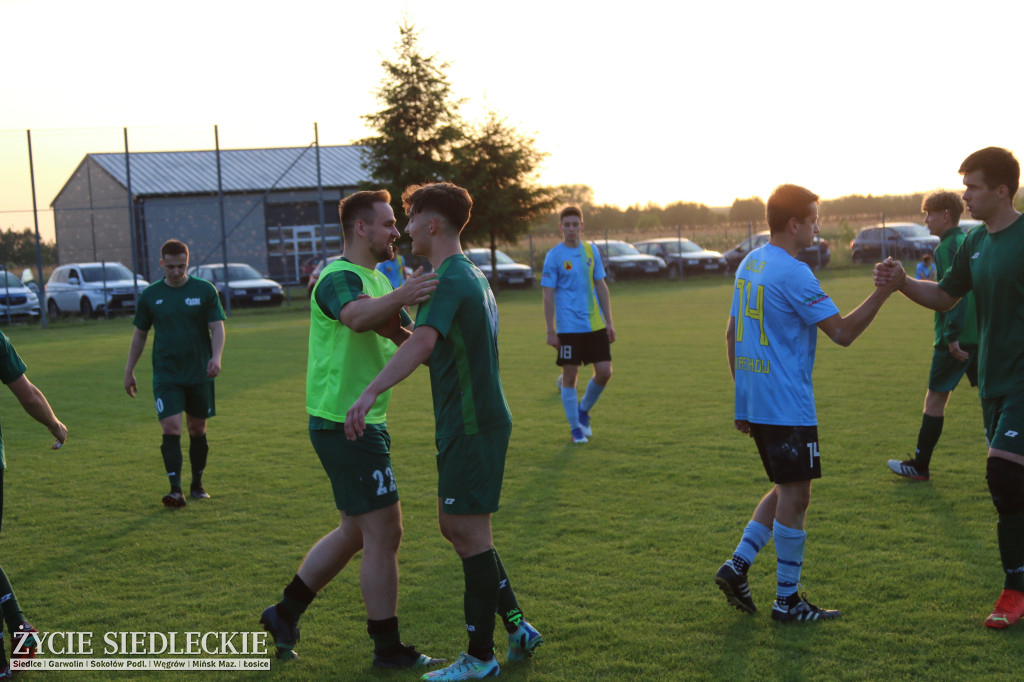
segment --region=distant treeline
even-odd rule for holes
[[[34,232],[27,227],[18,233],[12,227],[0,232],[0,265],[34,265],[36,261],[36,241]],[[56,248],[54,243],[41,242],[42,265],[51,265],[56,263]]]

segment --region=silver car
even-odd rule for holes
[[[136,295],[149,285],[147,281],[134,274],[125,266],[118,262],[75,263],[62,265],[54,270],[45,286],[44,300],[49,317],[56,317],[61,314],[77,311],[87,318],[107,312],[124,311],[134,311]]]
[[[34,320],[40,316],[40,308],[38,296],[33,290],[25,286],[18,277],[6,270],[0,270],[0,322],[12,321],[16,319],[27,319]]]

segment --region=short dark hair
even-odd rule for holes
[[[381,202],[390,204],[391,197],[389,192],[385,189],[373,190],[360,191],[346,197],[339,202],[339,219],[344,231],[348,233],[354,229],[357,220],[372,223],[376,218],[375,204]]]
[[[922,212],[943,211],[947,211],[950,213],[954,227],[958,224],[964,209],[963,202],[958,194],[950,191],[935,191],[924,198],[922,204]]]
[[[187,256],[189,255],[189,250],[187,245],[182,241],[175,239],[169,239],[162,244],[160,251],[161,259],[165,256],[181,255],[183,254]]]
[[[433,211],[441,215],[452,227],[461,232],[470,219],[473,202],[467,190],[449,182],[438,182],[421,185],[411,185],[406,188],[402,195],[403,206],[409,215],[429,211]]]
[[[567,206],[560,212],[559,219],[559,224],[566,216],[574,216],[578,217],[582,223],[583,219],[582,210],[575,206]]]
[[[766,217],[771,233],[775,234],[782,231],[791,219],[803,220],[809,216],[808,204],[817,202],[820,197],[806,188],[793,184],[784,184],[775,188],[769,197],[766,206]]]
[[[1015,196],[1019,187],[1020,175],[1020,165],[1018,161],[1009,150],[997,147],[987,147],[971,154],[964,160],[959,169],[961,175],[980,170],[988,189],[994,189],[1003,185],[1007,186],[1011,199]]]

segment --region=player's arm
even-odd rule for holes
[[[594,283],[597,298],[605,319],[606,327],[610,343],[616,341],[616,336],[612,319],[612,315],[610,303],[610,293],[605,279],[602,278]]]
[[[898,290],[914,303],[941,312],[951,309],[959,299],[952,296],[940,287],[937,282],[918,280],[907,277],[900,261],[887,258],[884,262],[876,264],[874,271],[874,279],[876,287],[893,288]]]
[[[365,427],[365,417],[380,394],[396,385],[413,373],[417,367],[428,359],[439,337],[439,332],[434,327],[422,325],[416,327],[410,338],[398,349],[387,364],[373,380],[347,412],[345,423],[345,431],[348,439],[354,440],[363,434]]]
[[[893,292],[887,288],[877,287],[874,291],[854,310],[845,317],[837,313],[817,323],[818,327],[836,344],[846,347],[852,344],[871,323],[884,303]]]
[[[554,289],[550,287],[543,287],[543,306],[546,325],[546,341],[547,345],[557,348],[559,346],[555,321]]]
[[[59,449],[67,440],[67,428],[56,417],[44,394],[28,380],[27,375],[23,374],[7,386],[15,396],[27,414],[46,427],[56,439],[52,449]]]
[[[223,320],[216,320],[208,324],[211,336],[211,343],[212,355],[207,368],[207,376],[211,378],[218,376],[221,370],[222,356],[226,338],[225,326]]]
[[[130,397],[135,397],[137,390],[136,380],[133,372],[140,358],[145,347],[148,335],[148,330],[143,330],[135,327],[130,344],[129,352],[124,377],[124,386],[126,391]]]
[[[398,288],[383,296],[362,298],[346,303],[341,310],[339,318],[341,323],[358,333],[376,330],[394,322],[400,310],[408,306],[417,305],[428,300],[437,286],[437,273],[422,273],[422,266]],[[389,334],[381,334],[390,338]]]

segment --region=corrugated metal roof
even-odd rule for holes
[[[221,150],[222,187],[225,192],[263,191],[270,189],[308,189],[317,187],[316,149],[311,146],[306,148]],[[155,152],[131,153],[132,193],[137,196],[212,193],[218,192],[216,151],[205,151]],[[364,146],[320,146],[321,181],[328,187],[351,187],[370,179],[361,162]],[[88,154],[120,183],[127,186],[124,153]]]

